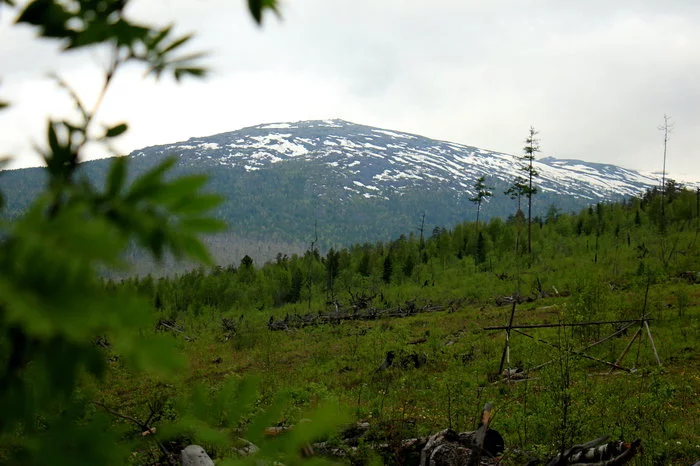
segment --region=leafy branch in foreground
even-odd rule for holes
[[[198,176],[178,178],[167,177],[175,161],[170,159],[128,184],[126,158],[114,159],[102,191],[85,178],[76,179],[76,171],[86,144],[96,143],[108,148],[109,142],[127,131],[126,122],[95,128],[95,116],[116,73],[126,62],[141,62],[157,77],[167,72],[177,79],[187,75],[202,77],[206,70],[197,63],[202,54],[175,55],[192,36],[172,37],[172,26],[159,29],[131,22],[124,14],[127,0],[33,0],[20,13],[16,22],[36,26],[41,37],[61,40],[65,50],[88,47],[106,47],[111,56],[97,100],[90,108],[67,83],[56,77],[59,86],[68,92],[77,110],[78,118],[48,121],[46,147],[40,149],[48,174],[47,188],[16,222],[0,224],[0,413],[0,464],[124,464],[128,445],[118,442],[120,431],[111,428],[110,418],[96,412],[80,380],[104,376],[106,365],[104,356],[94,343],[96,336],[105,334],[123,359],[142,369],[166,372],[178,365],[178,360],[167,350],[167,340],[138,334],[151,320],[150,303],[131,294],[104,287],[99,273],[123,266],[122,257],[127,246],[133,241],[159,260],[167,252],[211,264],[211,258],[197,235],[221,230],[224,226],[205,214],[220,202],[219,197],[201,192],[207,178]],[[263,9],[275,9],[275,1],[251,2],[250,11],[259,23]]]

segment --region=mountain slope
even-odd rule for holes
[[[342,174],[348,182],[344,187],[349,197],[353,193],[368,197],[384,197],[418,188],[440,185],[462,194],[469,193],[477,177],[484,175],[494,184],[509,185],[518,173],[517,161],[513,156],[454,143],[430,139],[416,135],[355,124],[340,120],[324,120],[260,125],[204,138],[190,138],[187,142],[152,147],[133,152],[131,156],[150,156],[171,153],[179,154],[187,165],[202,167],[240,167],[249,172],[268,168],[285,161],[300,160],[325,163],[327,169]],[[553,192],[595,202],[637,194],[658,183],[655,179],[614,165],[589,163],[575,160],[562,160],[549,157],[535,161],[535,168],[540,174],[537,183],[542,192]]]
[[[318,236],[319,244],[326,247],[389,239],[416,231],[424,213],[428,233],[435,226],[449,227],[461,221],[473,219],[476,210],[468,198],[474,195],[472,187],[479,176],[484,176],[494,195],[482,208],[482,218],[511,215],[516,209],[515,201],[502,194],[520,172],[518,159],[510,155],[404,133],[355,124],[340,120],[325,120],[260,125],[213,136],[192,138],[184,142],[148,147],[131,153],[130,175],[135,176],[170,155],[178,156],[178,173],[205,172],[212,178],[208,189],[221,193],[226,200],[215,214],[229,223],[232,237],[294,245],[296,250]],[[589,204],[637,194],[657,184],[656,180],[633,171],[611,165],[550,158],[535,160],[535,167],[541,176],[535,180],[539,192],[533,199],[534,215],[544,215],[552,205],[563,211],[576,210]],[[8,210],[12,214],[22,209],[43,181],[40,169],[28,169],[3,173],[3,190],[8,196]],[[99,160],[82,164],[82,172],[95,181],[103,179],[108,160]],[[220,240],[224,251],[228,242]]]

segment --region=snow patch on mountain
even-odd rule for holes
[[[259,127],[262,129],[283,129],[294,128],[296,127],[289,123],[277,123],[275,124],[269,124],[261,126]]]
[[[400,133],[392,131],[376,129],[372,129],[372,132],[385,135],[394,138],[414,139],[417,137],[412,135],[404,133]]]
[[[295,160],[304,163],[321,164],[344,176],[343,191],[363,196],[381,193],[386,196],[399,195],[411,189],[430,190],[435,188],[453,190],[458,196],[472,196],[474,183],[478,177],[485,176],[488,185],[508,186],[519,176],[523,176],[522,161],[519,157],[447,141],[435,140],[412,134],[360,125],[337,119],[309,121],[269,123],[204,138],[193,138],[184,142],[163,146],[156,146],[133,152],[132,157],[153,153],[176,153],[186,162],[219,166],[242,167],[247,171],[256,171]],[[621,196],[638,195],[646,189],[658,185],[658,178],[609,164],[598,164],[581,161],[544,157],[534,161],[533,166],[539,174],[535,184],[543,192],[559,193],[593,202],[606,200]]]

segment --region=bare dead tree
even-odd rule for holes
[[[663,131],[664,137],[663,162],[662,174],[661,193],[661,209],[662,221],[666,220],[665,219],[665,202],[666,179],[665,180],[666,171],[667,147],[669,136],[673,129],[673,124],[669,115],[665,113],[663,119],[664,117],[664,122],[662,125],[658,126],[658,130]]]
[[[425,215],[425,211],[421,216],[421,224],[419,228],[420,235],[419,240],[419,248],[421,252],[424,247],[424,235]]]
[[[308,311],[311,311],[313,277],[312,276],[313,262],[316,256],[316,245],[318,241],[317,223],[315,220],[314,225],[314,237],[306,254],[307,266],[307,273],[306,282],[308,298],[307,299],[308,307]]]

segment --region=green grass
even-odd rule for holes
[[[230,380],[260,380],[255,402],[241,411],[240,420],[215,427],[233,443],[258,416],[267,415],[269,424],[295,425],[314,407],[328,401],[353,419],[371,423],[370,438],[387,441],[424,435],[449,427],[462,431],[475,429],[482,404],[493,402],[497,411],[492,426],[504,436],[507,448],[542,457],[556,453],[562,444],[569,446],[606,435],[630,441],[641,437],[643,449],[635,464],[690,464],[700,456],[700,337],[700,285],[681,277],[683,272],[700,270],[697,218],[668,224],[662,235],[652,222],[652,213],[642,215],[642,225],[633,225],[636,208],[609,205],[599,217],[585,211],[535,229],[533,258],[512,256],[513,225],[485,226],[490,247],[486,262],[477,268],[469,255],[459,257],[470,224],[428,239],[422,254],[415,238],[341,251],[334,293],[341,306],[349,306],[349,297],[361,291],[374,296],[375,307],[393,307],[414,299],[418,306],[429,303],[445,305],[448,310],[403,318],[355,321],[275,332],[267,329],[268,319],[309,312],[308,288],[305,282],[296,302],[284,302],[285,277],[296,267],[311,279],[311,312],[329,311],[326,262],[320,255],[294,258],[258,269],[200,271],[157,281],[149,278],[122,283],[160,300],[156,315],[175,320],[185,331],[170,334],[178,352],[189,361],[185,369],[171,382],[132,374],[115,361],[101,396],[134,416],[145,417],[154,398],[166,399],[167,414],[176,420],[181,414],[175,407],[195,385],[202,384],[213,395]],[[505,331],[486,331],[483,327],[507,324],[511,306],[495,306],[495,298],[516,292],[537,299],[517,305],[515,324],[636,319],[646,313],[662,366],[657,365],[646,331],[631,346],[621,365],[635,371],[610,373],[610,367],[572,353],[615,332],[613,325],[523,330],[533,338],[511,333],[510,363],[528,369],[554,359],[553,363],[531,373],[527,381],[503,382],[497,373],[504,345]],[[611,363],[622,354],[639,325],[618,338],[613,338],[585,352]],[[395,366],[384,372],[375,372],[389,350],[401,357],[425,354],[428,363],[418,368]],[[597,220],[598,236],[575,233],[577,222]],[[395,267],[389,283],[382,281],[384,257],[393,253]],[[226,441],[210,445],[220,458],[233,455]],[[409,276],[398,269],[410,253],[418,258]],[[221,318],[237,322],[235,334],[223,330]],[[503,464],[521,464],[523,458],[507,452]],[[370,270],[369,277],[357,273],[362,260]],[[286,400],[270,413],[280,395]],[[189,440],[203,442],[195,431]],[[426,342],[408,344],[427,335]]]
[[[289,403],[275,423],[296,424],[305,409],[327,399],[346,407],[356,420],[366,420],[382,429],[381,435],[409,437],[428,434],[449,426],[461,430],[473,430],[480,407],[486,400],[498,407],[493,426],[503,434],[510,449],[554,452],[560,427],[557,384],[561,378],[557,363],[535,372],[528,382],[492,382],[489,377],[497,370],[504,342],[504,332],[481,330],[485,326],[506,324],[510,306],[466,305],[452,313],[440,312],[390,320],[351,322],[279,332],[268,331],[264,314],[247,317],[239,334],[225,342],[217,320],[204,318],[187,329],[196,340],[187,342],[176,335],[182,354],[189,358],[189,366],[176,386],[180,390],[196,381],[215,388],[229,378],[256,376],[261,380],[261,404],[283,391],[289,395]],[[686,463],[700,454],[698,429],[700,370],[697,341],[700,313],[700,291],[697,286],[675,285],[675,292],[687,288],[690,303],[680,318],[666,284],[655,285],[650,292],[660,304],[650,325],[663,367],[657,366],[646,334],[635,344],[622,365],[635,367],[636,373],[608,373],[608,367],[573,355],[570,362],[570,441],[579,442],[605,435],[627,439],[642,438],[645,449],[639,464]],[[164,390],[158,382],[114,370],[107,395],[117,404],[138,411],[139,405]],[[572,298],[549,298],[517,307],[516,323],[556,322],[571,309]],[[516,334],[512,335],[511,360],[529,367],[558,356],[556,349]],[[565,337],[556,329],[542,329],[530,332],[534,337],[552,342],[566,337],[575,348],[613,332],[610,324],[580,336],[567,331]],[[426,353],[428,363],[419,369],[394,367],[383,373],[374,372],[390,349],[400,354]],[[620,354],[634,332],[632,327],[626,337],[616,338],[591,350],[590,354],[612,362]],[[430,329],[427,342],[416,345],[406,344],[424,335]],[[620,302],[639,300],[632,294],[621,292]],[[169,396],[177,397],[176,390],[171,388]]]

